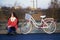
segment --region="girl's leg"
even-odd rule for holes
[[[12,31],[15,35],[16,31],[15,27],[12,27]]]
[[[12,29],[10,28],[8,28],[8,33],[9,35],[12,31]]]

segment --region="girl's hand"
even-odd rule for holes
[[[10,28],[12,26],[10,25],[7,27]]]

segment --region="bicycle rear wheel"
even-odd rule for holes
[[[24,24],[23,22],[21,29],[21,33],[26,34],[30,33],[32,29],[32,24],[29,22],[25,22]]]
[[[52,23],[46,23],[49,25],[47,27],[49,28],[43,28],[44,32],[47,32],[45,33],[51,34],[55,32],[56,30],[56,23],[54,22],[50,22]]]

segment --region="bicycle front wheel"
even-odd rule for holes
[[[56,30],[56,23],[54,22],[50,22],[52,23],[46,23],[49,25],[47,27],[49,28],[43,28],[44,32],[47,32],[45,33],[51,34],[55,32]]]
[[[29,22],[25,22],[24,24],[23,22],[21,29],[21,33],[26,34],[30,33],[32,29],[32,24]]]

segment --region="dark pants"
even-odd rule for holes
[[[14,32],[15,34],[16,30],[15,27],[12,27],[8,28],[8,33],[10,33]]]

